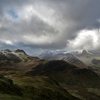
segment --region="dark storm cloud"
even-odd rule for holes
[[[4,43],[4,47],[5,49],[6,45],[9,45],[15,48],[17,47],[22,48],[20,47],[26,48],[24,47],[30,48],[51,49],[63,49],[67,48],[76,49],[85,49],[83,48],[92,49],[90,48],[98,49],[99,47],[97,43],[98,42],[99,42],[100,37],[96,30],[100,25],[100,10],[99,12],[100,6],[100,0],[0,0],[0,38],[1,44]],[[87,40],[90,35],[90,33],[94,35],[91,35],[91,39]],[[95,35],[96,42],[94,41],[94,37]],[[86,34],[88,33],[88,36],[82,34]],[[94,47],[95,42],[97,46]],[[86,43],[83,42],[85,39]],[[80,43],[76,43],[80,41]],[[3,47],[0,47],[2,49]],[[83,32],[85,29],[84,33]],[[92,32],[89,31],[91,30]]]

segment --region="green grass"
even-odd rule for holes
[[[6,78],[2,76],[0,79],[0,95],[0,100],[23,100],[21,99],[28,100],[68,100],[66,99],[71,100],[78,100],[78,99],[70,94],[66,91],[62,89],[54,82],[47,77],[43,76],[39,77],[41,76],[32,77],[24,76],[21,77],[17,76],[19,77],[14,77],[13,75],[12,79],[13,77],[13,81],[10,79]],[[21,94],[21,95],[19,94],[20,92]],[[2,83],[3,81],[3,84],[1,84]]]
[[[29,98],[25,98],[23,97],[17,96],[6,94],[0,94],[0,100],[29,100]],[[31,99],[30,98],[30,100],[31,100]]]

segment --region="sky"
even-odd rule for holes
[[[37,55],[44,51],[49,50],[64,50],[68,51],[73,50],[80,50],[84,49],[91,50],[99,51],[100,49],[100,44],[99,46],[100,40],[100,34],[99,30],[100,24],[100,0],[0,0],[0,49],[15,49],[19,48],[24,50],[31,54]]]

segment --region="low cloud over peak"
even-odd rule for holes
[[[90,50],[97,49],[99,48],[100,38],[100,34],[98,30],[83,30],[78,33],[76,38],[72,40],[67,41],[69,42],[68,46],[70,47],[68,48],[76,49],[80,49],[78,50],[82,49],[86,49]]]

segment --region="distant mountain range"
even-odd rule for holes
[[[69,63],[79,67],[82,68],[89,68],[93,70],[97,73],[100,74],[100,53],[99,52],[84,50],[80,51],[76,51],[70,52],[62,51],[64,52],[49,52],[49,51],[42,54],[40,56],[41,59],[50,60],[48,61],[55,60],[63,60]]]
[[[10,63],[11,67],[12,68],[13,68],[13,64],[17,63],[16,64],[18,69],[18,65],[20,69],[20,66],[28,66],[29,64],[33,64],[33,62],[37,62],[35,64],[37,65],[39,61],[40,63],[42,59],[50,61],[53,60],[63,60],[69,63],[81,68],[85,68],[89,67],[97,71],[99,70],[100,62],[100,55],[93,52],[87,51],[88,50],[79,51],[67,52],[69,53],[65,52],[49,52],[49,51],[42,54],[38,57],[34,57],[30,56],[26,53],[24,52],[26,51],[18,49],[13,51],[12,51],[8,49],[4,50],[1,50],[0,53],[0,66],[5,67],[7,67]]]
[[[57,52],[59,53],[55,52],[46,52],[40,55],[40,58],[44,59],[53,60],[64,60],[73,64],[78,65],[78,64],[83,65],[89,66],[93,66],[96,64],[92,61],[94,61],[94,59],[98,61],[100,60],[100,54],[85,50],[81,51],[79,51],[67,52],[69,53],[65,52],[59,52],[61,53]]]

